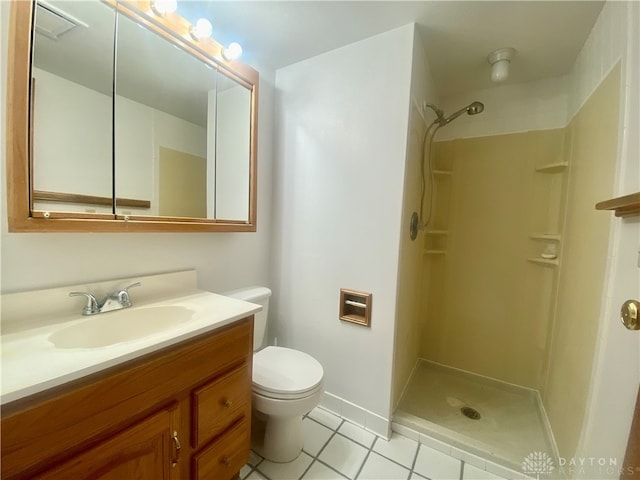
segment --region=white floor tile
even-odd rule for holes
[[[391,440],[387,441],[382,438],[378,438],[373,448],[374,451],[408,468],[412,467],[415,456],[418,446],[418,442],[396,434],[392,434]]]
[[[394,462],[373,452],[371,452],[358,476],[358,480],[377,480],[381,479],[394,480],[405,480],[408,478],[410,471]]]
[[[308,415],[308,416],[328,427],[335,431],[340,425],[343,420],[339,417],[319,407],[315,407]]]
[[[247,477],[247,480],[266,480],[266,478],[258,472],[254,471]]]
[[[345,477],[318,461],[315,461],[312,465],[310,469],[306,472],[303,478],[305,480],[334,480],[345,479]]]
[[[258,470],[268,477],[274,480],[295,480],[299,479],[312,462],[314,460],[310,456],[303,452],[294,461],[287,463],[276,463],[265,460],[259,465]]]
[[[263,458],[258,454],[254,451],[253,450],[250,452],[249,465],[254,466],[261,462]]]
[[[369,448],[370,448],[374,441],[376,436],[360,427],[353,424],[349,422],[344,422],[338,430],[338,432],[359,443]]]
[[[252,467],[248,465],[246,465],[242,467],[240,471],[240,478],[243,479],[244,479],[251,473]]]
[[[336,434],[330,441],[320,455],[319,459],[325,463],[343,474],[352,480],[359,470],[363,463],[367,454],[367,449],[344,437]]]
[[[504,480],[502,477],[498,477],[497,475],[478,468],[470,464],[465,464],[463,474],[463,480]]]
[[[422,444],[419,449],[414,469],[418,473],[428,478],[442,480],[458,480],[460,477],[461,462],[458,460],[443,453]]]
[[[304,418],[302,423],[303,439],[303,450],[315,458],[334,432],[328,428],[308,418]]]
[[[410,480],[420,480],[424,479],[426,480],[425,477],[423,477],[415,473],[412,473]]]

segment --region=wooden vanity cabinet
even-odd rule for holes
[[[220,329],[54,389],[3,405],[1,425],[1,477],[6,480],[31,479],[171,480],[194,479],[226,480],[237,477],[239,470],[249,460],[251,411],[251,379],[253,316]]]

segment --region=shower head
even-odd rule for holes
[[[450,123],[461,115],[466,112],[469,115],[474,115],[483,112],[484,108],[484,104],[478,101],[474,101],[474,102],[450,115],[449,117],[443,118],[438,118],[437,120],[441,127],[449,123]]]

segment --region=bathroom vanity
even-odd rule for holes
[[[79,318],[16,332],[3,333],[3,398],[1,428],[1,475],[3,479],[201,479],[225,480],[237,477],[239,470],[249,460],[251,407],[251,374],[253,342],[253,315],[260,306],[204,292],[196,292],[175,299],[141,305],[137,311],[158,312],[169,304],[193,311],[193,318],[159,332],[111,345],[84,348],[51,340],[102,317],[111,319],[117,329],[118,312]],[[64,359],[75,357],[75,371]],[[32,351],[25,351],[25,344],[32,344]],[[197,312],[200,305],[206,313]]]

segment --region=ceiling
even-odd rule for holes
[[[507,82],[517,83],[568,74],[601,9],[604,1],[318,1],[210,1],[180,0],[179,13],[194,23],[200,16],[212,20],[216,40],[225,45],[233,41],[240,42],[244,49],[243,60],[257,67],[276,69],[412,22],[416,22],[427,53],[438,92],[444,96],[492,86],[486,56],[499,47],[515,47],[518,53],[512,64],[511,76]]]

